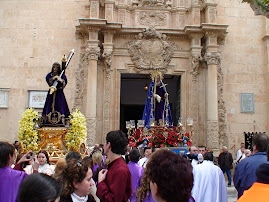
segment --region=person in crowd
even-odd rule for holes
[[[201,153],[199,153],[197,158],[198,160],[197,164],[199,164],[203,163],[204,159],[203,154]]]
[[[215,202],[226,202],[228,201],[225,180],[224,175],[221,169],[213,163],[213,153],[209,152],[206,152],[204,156],[204,160],[202,164],[199,164],[193,167],[194,183],[194,185],[192,191],[192,195],[195,200],[195,201],[200,202],[198,201]]]
[[[261,164],[258,168],[257,167],[256,174],[257,180],[248,190],[244,191],[243,195],[239,198],[238,202],[251,202],[255,201],[262,202],[268,202],[269,190],[269,162]]]
[[[223,146],[222,148],[222,152],[220,154],[218,159],[218,163],[220,167],[223,172],[224,175],[226,172],[228,179],[228,186],[231,186],[231,170],[233,167],[233,159],[232,155],[228,150],[226,146]]]
[[[243,158],[241,157],[244,153],[245,149],[245,143],[241,143],[241,145],[237,152],[236,157],[236,163],[238,161],[239,163],[240,159],[239,161],[240,157]]]
[[[96,151],[92,154],[92,165],[93,163],[92,172],[95,173],[97,169],[97,168],[101,166],[103,158],[102,159],[102,154],[100,150]]]
[[[193,179],[192,166],[188,160],[173,152],[168,150],[161,150],[154,153],[150,159],[147,165],[146,170],[148,170],[148,174],[150,189],[154,200],[158,202],[162,202],[179,201],[183,202],[194,201],[191,196],[191,192],[193,185]]]
[[[76,159],[77,161],[81,161],[82,160],[81,156],[78,152],[74,151],[72,151],[68,153],[65,158],[67,163],[69,160]]]
[[[90,169],[92,170],[93,166],[92,158],[89,156],[85,156],[82,161],[82,164],[87,165],[89,168]],[[93,197],[96,202],[100,202],[100,199],[96,196],[97,188],[96,183],[93,183],[95,184],[91,187],[91,191],[90,193]],[[94,180],[94,174],[92,171],[92,179],[95,181],[93,182],[97,182]]]
[[[206,152],[206,147],[204,146],[198,146],[198,154],[200,154],[201,153],[204,157],[204,155]]]
[[[106,138],[106,142],[104,145],[104,153],[109,158],[110,162],[108,166],[108,169],[104,169],[99,172],[98,179],[97,195],[100,200],[106,202],[112,201],[115,202],[119,202],[128,201],[132,193],[131,174],[128,167],[125,162],[120,155],[124,154],[126,147],[128,143],[128,139],[126,135],[122,131],[118,130],[119,131],[112,131],[107,134]]]
[[[21,183],[23,180],[27,175],[24,171],[15,170],[11,168],[11,165],[15,163],[16,157],[16,150],[14,146],[6,142],[0,142],[0,202],[15,202],[17,198],[19,187]],[[31,161],[27,157],[28,153],[27,153],[18,161],[16,165],[20,165],[27,161]],[[38,162],[36,162],[34,167],[32,168],[34,169],[36,173],[38,169]]]
[[[236,190],[237,188],[238,194],[238,198],[240,198],[245,190],[248,190],[256,180],[257,179],[255,174],[257,169],[262,163],[266,163],[267,162],[267,158],[266,153],[269,141],[269,140],[268,136],[264,133],[258,133],[254,135],[252,139],[253,143],[253,154],[247,158],[243,160],[235,167],[235,171],[233,180]]]
[[[20,144],[19,141],[15,140],[17,141],[14,141],[13,145],[18,152],[19,144]]]
[[[130,161],[129,156],[131,149],[132,148],[128,145],[127,144],[125,155],[124,156],[126,164],[128,164]]]
[[[56,172],[52,175],[55,179],[58,179],[61,175],[66,166],[66,160],[63,158],[59,158],[56,164],[55,169],[54,171]]]
[[[139,166],[137,163],[140,157],[140,153],[138,149],[137,148],[133,148],[130,153],[129,156],[130,161],[128,165],[131,174],[132,180],[132,195],[130,199],[130,202],[135,202],[137,201],[136,196],[136,190],[139,188],[143,173],[143,167]]]
[[[249,157],[251,154],[251,150],[247,149],[244,150],[245,156],[245,158]]]
[[[150,147],[145,147],[144,150],[144,157],[142,158],[138,161],[138,165],[143,167],[144,168],[145,168],[150,156],[152,153],[152,148]]]
[[[198,151],[197,147],[193,146],[192,145],[189,149],[189,154],[186,155],[189,157],[189,158],[191,162],[192,167],[193,166],[197,165],[198,161]]]
[[[60,202],[73,202],[81,201],[88,202],[93,202],[95,201],[93,197],[90,193],[91,193],[92,186],[94,185],[94,182],[92,178],[92,170],[85,164],[75,159],[70,159],[67,161],[67,165],[66,167],[63,171],[60,180],[63,184],[63,190],[62,194],[60,198]]]
[[[48,175],[53,175],[55,167],[52,165],[50,165],[48,153],[44,150],[40,150],[37,155],[37,158],[39,162],[39,166],[38,171],[40,173],[44,173]],[[30,165],[26,166],[25,171],[28,175],[33,173],[33,167],[34,163],[33,163]]]
[[[18,196],[18,202],[38,202],[36,201],[42,202],[55,201],[59,201],[62,188],[61,184],[55,179],[52,177],[45,174],[39,173],[34,173],[34,174],[27,176],[23,181],[20,186]]]

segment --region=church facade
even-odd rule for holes
[[[177,119],[181,118],[188,132],[193,131],[193,145],[205,145],[216,152],[225,144],[230,150],[235,152],[244,138],[244,132],[267,132],[269,107],[268,96],[268,19],[262,16],[255,16],[249,5],[238,0],[221,1],[215,0],[120,0],[113,1],[93,0],[66,0],[62,1],[0,1],[1,21],[0,42],[1,46],[0,57],[1,82],[0,87],[1,103],[0,114],[1,140],[12,141],[16,139],[19,121],[24,110],[31,105],[31,92],[45,92],[49,89],[44,78],[54,62],[60,62],[62,56],[74,47],[75,54],[66,71],[68,83],[64,91],[70,110],[79,109],[86,116],[88,131],[88,144],[103,143],[107,132],[121,128],[121,103],[122,75],[148,75],[157,68],[165,75],[180,76],[180,92]],[[193,119],[193,126],[187,126],[187,118]],[[130,91],[130,96],[130,100],[134,92]],[[145,96],[138,93],[136,96]],[[42,111],[37,106],[36,110]]]

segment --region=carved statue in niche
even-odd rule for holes
[[[169,64],[174,51],[174,47],[169,43],[165,40],[167,40],[167,36],[158,32],[153,28],[149,28],[138,34],[137,39],[136,41],[133,41],[128,44],[128,47],[131,58],[135,65],[137,69],[165,69],[166,71],[168,64]]]

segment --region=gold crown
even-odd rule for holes
[[[158,70],[154,70],[151,74],[151,78],[153,82],[155,80],[153,79],[157,76],[160,76],[160,80],[163,80],[163,74]]]

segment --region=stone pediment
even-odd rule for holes
[[[134,63],[136,68],[140,70],[145,69],[161,69],[166,70],[171,60],[171,58],[174,52],[174,48],[171,44],[166,41],[167,40],[167,36],[158,32],[153,28],[150,28],[145,30],[137,35],[137,40],[133,41],[128,44],[128,48],[131,58]]]

